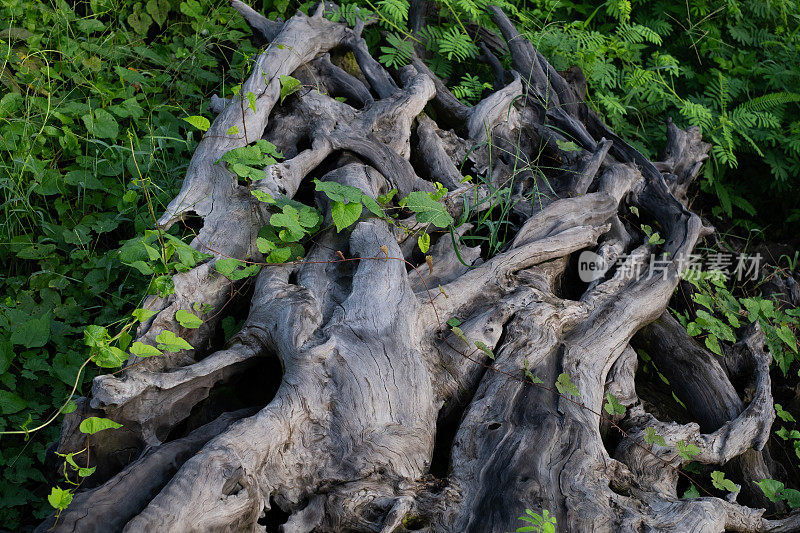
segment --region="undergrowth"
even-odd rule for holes
[[[204,113],[209,95],[237,81],[244,55],[256,51],[248,42],[249,29],[224,0],[152,0],[145,2],[127,0],[55,1],[4,0],[0,5],[0,191],[0,261],[2,265],[0,319],[0,430],[37,427],[59,409],[72,388],[85,359],[84,328],[88,323],[106,327],[121,326],[143,296],[149,278],[121,264],[116,250],[123,241],[154,227],[153,217],[175,194],[200,134],[181,118]],[[0,436],[0,465],[4,483],[0,484],[0,525],[12,530],[37,522],[52,510],[46,497],[52,475],[44,465],[47,448],[58,436],[58,423],[30,436]],[[77,393],[85,395],[95,371],[87,370],[77,382]]]

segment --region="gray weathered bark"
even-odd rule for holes
[[[497,78],[511,81],[473,108],[462,105],[419,59],[392,76],[370,56],[360,30],[301,12],[284,23],[269,21],[237,0],[231,2],[270,42],[241,91],[256,94],[255,112],[237,101],[212,100],[219,114],[196,149],[181,190],[159,221],[165,228],[194,213],[204,221],[192,245],[215,258],[174,277],[176,294],[146,302],[159,313],[138,330],[138,340],[152,344],[160,331],[174,330],[198,349],[140,361],[117,376],[98,376],[87,404],[66,419],[60,451],[80,450],[76,427],[84,416],[105,415],[125,426],[90,437],[91,458],[106,483],[79,494],[54,527],[56,531],[256,531],[275,518],[276,506],[288,515],[281,531],[514,531],[525,508],[550,510],[563,531],[787,531],[798,525],[798,517],[770,522],[761,511],[711,496],[688,500],[677,496],[678,439],[698,446],[702,463],[723,465],[766,444],[773,416],[767,355],[755,329],[742,344],[753,373],[754,398],[746,405],[704,353],[678,346],[685,364],[700,365],[724,394],[696,425],[656,419],[643,408],[634,388],[636,356],[629,343],[636,333],[663,314],[679,278],[678,265],[709,230],[684,204],[686,189],[697,174],[709,148],[694,129],[683,131],[669,124],[666,156],[654,165],[616,136],[583,103],[582,85],[564,80],[496,8],[493,15],[512,53],[514,72]],[[271,212],[217,160],[227,151],[263,137],[276,144],[287,159],[265,169],[268,177],[250,186],[275,195],[294,196],[309,176],[356,186],[374,197],[396,187],[399,199],[413,191],[433,191],[437,180],[452,190],[443,200],[454,216],[465,208],[484,210],[488,186],[461,185],[463,164],[491,176],[493,185],[510,187],[518,202],[513,211],[518,230],[502,253],[483,261],[478,248],[460,247],[461,264],[448,234],[434,240],[431,271],[413,254],[415,239],[382,219],[366,218],[347,231],[327,230],[316,239],[303,263],[264,267],[256,278],[245,326],[224,346],[214,345],[219,317],[209,317],[198,330],[181,329],[173,315],[200,302],[220,309],[231,295],[231,281],[214,273],[213,262],[222,256],[261,261],[254,239]],[[255,412],[235,411],[190,432],[183,425],[208,405],[209,394],[222,384],[279,365],[283,374],[273,398]],[[570,255],[590,248],[610,263],[627,255],[624,265],[585,286],[572,273]],[[599,418],[607,390],[629,408],[615,423],[626,432],[617,446],[605,447]],[[651,246],[627,213],[635,205],[666,242]],[[458,317],[465,335],[492,348],[497,359],[465,345],[443,322]],[[308,81],[308,87],[278,106],[281,74]],[[333,63],[329,51],[351,50],[360,68],[353,72]],[[581,396],[558,395],[552,385],[560,373],[568,373]],[[656,427],[668,446],[643,445],[646,427]],[[561,165],[561,169],[535,168],[537,154]],[[581,151],[561,151],[558,140],[574,140]],[[317,195],[316,201],[330,222],[328,199]],[[544,383],[538,386],[525,378],[524,365]],[[704,398],[694,382],[686,382],[689,393]],[[225,135],[234,124],[247,136]],[[337,261],[336,250],[358,261]]]

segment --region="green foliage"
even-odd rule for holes
[[[239,177],[244,179],[248,183],[266,178],[266,173],[262,168],[275,164],[278,158],[283,158],[283,156],[277,149],[274,144],[262,139],[258,139],[254,144],[233,149],[224,154],[220,160],[227,163],[228,169]]]
[[[477,103],[480,99],[484,89],[491,89],[492,85],[487,82],[482,82],[478,76],[475,76],[469,73],[465,73],[460,83],[452,88],[453,94],[458,98],[469,103]]]
[[[682,496],[682,498],[689,499],[699,498],[700,494],[697,488],[694,484],[690,484],[690,488],[686,490]]]
[[[792,414],[783,408],[781,404],[775,403],[775,409],[777,418],[781,421],[779,429],[775,430],[774,434],[782,440],[786,445],[792,448],[796,457],[800,460],[800,430],[797,429],[796,420]]]
[[[645,442],[648,444],[656,444],[663,447],[666,447],[666,442],[663,436],[659,435],[654,427],[645,427]]]
[[[66,509],[73,499],[73,495],[70,491],[61,489],[57,487],[53,487],[50,494],[48,496],[48,501],[52,507],[58,510]]]
[[[306,254],[300,241],[316,232],[322,222],[322,217],[316,209],[294,202],[290,203],[283,200],[275,204],[281,211],[272,215],[269,224],[262,229],[257,240],[257,245],[260,252],[265,255],[266,263],[280,263],[301,258]]]
[[[800,221],[798,206],[800,181],[800,124],[797,120],[799,107],[800,65],[796,60],[800,34],[795,30],[800,12],[799,3],[783,0],[773,2],[732,0],[719,5],[704,1],[686,4],[664,0],[638,4],[627,0],[608,0],[600,11],[592,2],[558,2],[537,0],[520,10],[522,31],[559,71],[577,64],[587,76],[588,104],[600,112],[613,130],[652,157],[663,144],[663,119],[671,116],[680,126],[699,125],[705,140],[712,144],[711,159],[703,174],[702,190],[717,197],[714,215],[741,218],[743,224],[752,225],[751,217],[783,226]],[[781,213],[792,212],[788,220]],[[763,180],[768,173],[773,179]]]
[[[281,75],[279,80],[281,89],[280,92],[280,103],[283,104],[284,100],[290,95],[298,91],[302,88],[301,82],[295,78],[287,75]]]
[[[207,118],[200,116],[190,116],[184,118],[184,120],[199,130],[203,132],[207,131],[210,127],[210,122]],[[102,111],[101,109],[97,111]]]
[[[691,299],[698,307],[692,321],[689,312],[680,313],[676,311],[676,315],[691,336],[702,336],[707,349],[722,356],[721,342],[736,342],[735,330],[749,323],[758,322],[765,336],[766,343],[775,363],[785,376],[793,363],[798,360],[798,344],[795,332],[800,326],[800,309],[781,310],[773,300],[759,297],[738,298],[734,296],[726,285],[724,277],[721,273],[714,271],[707,272],[687,271],[682,276],[693,285],[696,290]]]
[[[609,392],[606,394],[607,402],[604,407],[604,408],[609,415],[616,416],[621,416],[625,414],[626,410],[624,406],[620,404],[617,398]]]
[[[579,390],[575,384],[571,380],[569,374],[565,373],[561,373],[557,378],[555,385],[557,389],[560,394],[564,395],[568,394],[574,396],[580,396]]]
[[[410,63],[413,55],[413,44],[411,41],[404,39],[396,34],[391,33],[386,36],[387,46],[379,48],[383,54],[379,56],[379,61],[389,67],[398,68]]]
[[[541,515],[529,509],[525,509],[525,515],[519,517],[518,519],[531,524],[530,526],[523,526],[516,529],[516,533],[525,532],[550,533],[555,533],[556,529],[555,528],[557,522],[555,517],[550,515],[548,510],[544,509]]]
[[[679,440],[676,444],[676,448],[680,457],[681,457],[685,460],[691,460],[692,458],[700,453],[700,449],[696,446],[692,444],[688,444],[683,440]]]
[[[77,372],[91,353],[94,360],[108,366],[122,362],[124,319],[147,291],[169,293],[171,284],[160,274],[178,270],[201,258],[184,243],[177,227],[160,235],[170,249],[164,250],[155,232],[144,238],[135,237],[154,227],[153,212],[160,212],[176,192],[201,132],[183,118],[208,116],[207,96],[223,89],[222,72],[239,73],[247,55],[255,51],[246,37],[251,31],[225,0],[130,0],[75,3],[58,0],[7,0],[0,4],[0,216],[0,287],[0,431],[34,428],[59,412],[77,379],[77,395],[85,395],[98,368],[93,364]],[[53,510],[47,500],[66,506],[70,497],[57,491],[48,499],[41,489],[47,478],[43,463],[48,446],[58,437],[59,417],[50,426],[29,435],[2,435],[0,466],[5,483],[0,484],[0,524],[10,530],[27,529]],[[84,346],[84,330],[87,323],[113,330],[98,346]],[[140,257],[144,262],[131,268],[119,261],[127,252]],[[163,259],[151,261],[143,244],[153,247]],[[120,243],[137,238],[120,252]]]
[[[794,489],[786,488],[782,482],[770,479],[765,479],[759,482],[754,482],[762,491],[769,500],[776,503],[784,500],[791,509],[796,509],[800,508],[800,491]]]
[[[740,488],[730,480],[726,479],[724,473],[720,471],[712,471],[711,474],[712,483],[714,487],[720,490],[731,492],[739,492]]]
[[[417,191],[411,193],[399,202],[399,206],[407,208],[416,214],[416,220],[423,224],[430,224],[439,228],[446,228],[455,222],[444,206],[435,197],[437,193],[428,193],[421,191]]]
[[[316,190],[324,193],[332,202],[331,212],[332,218],[338,232],[353,225],[360,218],[364,208],[368,209],[373,215],[383,218],[385,214],[377,201],[364,193],[358,188],[329,181],[325,182],[314,179]]]
[[[88,417],[81,422],[79,429],[82,433],[89,434],[93,434],[108,429],[115,429],[123,426],[107,418],[93,417]]]
[[[183,327],[191,329],[195,329],[201,326],[203,322],[199,317],[192,313],[182,309],[181,309],[176,312],[175,317],[176,321]]]

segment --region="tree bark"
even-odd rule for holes
[[[85,444],[76,427],[86,416],[107,416],[124,427],[90,437],[90,457],[104,483],[80,493],[55,523],[53,531],[262,531],[284,518],[280,531],[513,531],[525,509],[550,510],[562,531],[788,531],[800,524],[796,515],[779,522],[763,518],[764,511],[711,496],[682,500],[676,492],[682,458],[674,447],[680,439],[700,448],[695,461],[721,466],[765,446],[774,416],[766,351],[756,329],[741,344],[752,372],[753,399],[743,404],[722,370],[702,352],[677,344],[678,359],[661,349],[664,360],[703,368],[709,390],[721,390],[715,403],[690,379],[684,390],[712,403],[693,424],[659,420],[645,410],[635,391],[634,335],[663,314],[679,279],[679,266],[709,229],[685,206],[686,192],[710,149],[695,129],[681,130],[670,123],[664,161],[652,163],[615,135],[582,103],[584,84],[572,84],[557,73],[496,7],[492,14],[511,51],[514,70],[497,79],[512,80],[474,107],[465,107],[419,59],[391,75],[370,55],[361,36],[363,22],[354,29],[324,19],[321,6],[311,17],[299,13],[284,23],[269,21],[237,0],[231,3],[271,44],[258,56],[242,91],[256,94],[255,112],[237,99],[211,101],[219,114],[196,149],[181,190],[158,222],[165,228],[194,213],[204,222],[191,245],[215,257],[174,278],[175,295],[150,298],[146,306],[159,312],[136,333],[148,345],[165,329],[182,335],[197,349],[140,361],[120,374],[96,377],[89,400],[65,420],[59,452],[77,451]],[[482,260],[480,248],[460,247],[460,260],[449,234],[433,239],[431,270],[414,250],[416,239],[381,218],[366,218],[341,234],[330,228],[317,238],[302,263],[264,267],[256,278],[249,303],[242,297],[231,305],[249,305],[244,327],[224,346],[215,345],[220,315],[192,331],[181,328],[173,316],[198,302],[223,309],[235,286],[212,267],[222,257],[262,261],[254,240],[272,213],[218,161],[225,152],[261,138],[274,142],[286,157],[248,188],[293,198],[310,177],[356,186],[374,198],[396,187],[399,199],[414,191],[434,191],[437,180],[451,190],[442,201],[456,218],[465,206],[481,211],[490,187],[461,184],[465,166],[512,190],[516,233],[498,255]],[[279,386],[254,410],[199,416],[214,407],[213,392],[225,383],[266,383],[280,372]],[[624,257],[623,265],[587,285],[578,281],[570,256],[591,249],[610,264]],[[650,244],[628,211],[633,205],[665,241],[662,245]],[[279,105],[281,74],[307,81],[305,88]],[[628,407],[624,417],[600,419],[607,391]],[[444,322],[457,317],[468,340],[486,343],[496,357],[466,345]],[[330,60],[340,50],[352,51],[359,69],[343,69]],[[553,385],[566,372],[580,395],[559,394]],[[669,342],[656,324],[646,329],[643,343]],[[618,443],[607,444],[600,430],[614,426],[625,432]],[[645,444],[645,429],[654,427],[667,446]],[[330,223],[330,202],[319,194],[315,201]],[[574,141],[580,150],[564,150],[558,141]],[[225,134],[235,124],[247,137]],[[419,227],[411,216],[403,224]]]

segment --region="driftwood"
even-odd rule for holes
[[[256,94],[256,112],[236,101],[212,99],[218,115],[194,153],[181,191],[159,221],[164,228],[192,216],[203,221],[192,244],[215,258],[174,277],[176,294],[146,302],[159,313],[138,329],[138,340],[151,344],[161,331],[172,329],[197,349],[140,361],[120,374],[97,377],[88,400],[65,420],[59,452],[77,451],[86,443],[76,430],[81,418],[101,414],[125,425],[90,437],[90,458],[104,483],[80,493],[55,524],[54,531],[255,531],[280,526],[281,531],[513,531],[525,509],[550,510],[562,531],[790,531],[800,526],[798,516],[769,521],[762,510],[712,496],[681,500],[677,492],[680,439],[700,448],[694,460],[712,465],[747,464],[749,473],[765,470],[761,456],[774,416],[766,354],[757,329],[750,332],[741,349],[753,396],[744,404],[718,363],[674,340],[663,340],[666,317],[637,336],[680,375],[681,365],[704,370],[685,382],[683,393],[709,405],[696,415],[701,424],[658,420],[644,408],[633,385],[637,360],[631,338],[664,312],[679,279],[678,264],[710,230],[685,205],[686,191],[710,149],[695,129],[681,130],[669,123],[664,160],[652,163],[615,135],[582,103],[584,84],[566,81],[496,8],[493,15],[513,57],[513,72],[505,74],[486,46],[483,53],[503,85],[473,108],[461,104],[419,59],[392,75],[370,56],[360,31],[324,19],[321,5],[312,17],[299,13],[284,23],[269,21],[239,1],[232,5],[270,42],[241,91]],[[477,248],[461,247],[461,264],[448,234],[433,240],[431,271],[414,249],[416,239],[379,218],[366,218],[341,234],[330,228],[315,240],[304,262],[261,269],[250,296],[229,301],[233,283],[214,272],[214,260],[224,257],[261,261],[254,239],[271,214],[218,160],[225,152],[260,138],[273,142],[287,156],[250,187],[293,198],[311,176],[355,186],[374,197],[396,187],[399,199],[413,191],[433,191],[436,180],[452,191],[443,200],[454,215],[489,191],[460,183],[465,166],[514,191],[517,234],[501,253],[485,261]],[[182,329],[173,318],[177,309],[191,310],[194,303],[249,309],[243,328],[224,346],[218,346],[219,313],[194,330]],[[236,411],[212,421],[197,414],[214,409],[213,392],[224,383],[241,383],[244,375],[252,388],[280,382],[254,411]],[[569,257],[589,248],[610,264],[625,256],[623,264],[588,284],[579,281]],[[600,419],[607,391],[629,408],[613,422],[625,432],[620,441],[602,440],[610,421]],[[466,337],[490,346],[497,358],[466,346],[443,322],[456,316]],[[278,106],[281,75],[292,75],[310,85]],[[651,246],[628,211],[633,205],[666,242]],[[561,373],[568,373],[581,395],[556,394],[553,384]],[[331,58],[342,51],[352,52],[359,69],[344,69]],[[668,446],[645,445],[644,431],[655,427]],[[318,194],[315,200],[330,221],[329,200]],[[523,371],[524,365],[544,383],[534,386]],[[568,139],[580,145],[578,151],[561,150]],[[248,136],[225,134],[234,124]],[[361,260],[337,261],[336,251]]]

